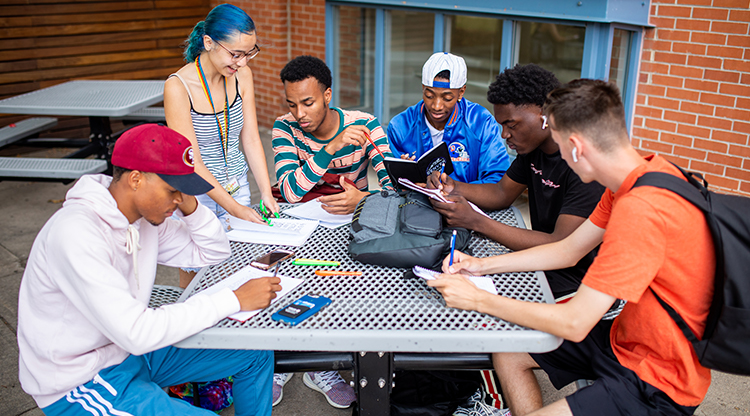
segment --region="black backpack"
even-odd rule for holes
[[[700,174],[687,172],[678,167],[688,181],[666,173],[656,172],[647,173],[637,180],[634,186],[652,186],[667,189],[679,195],[703,211],[710,229],[715,247],[716,267],[713,297],[702,340],[698,340],[682,318],[675,310],[660,298],[656,297],[692,344],[701,364],[705,367],[735,374],[750,375],[750,198],[716,193],[707,190],[708,184]]]

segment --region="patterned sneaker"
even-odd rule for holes
[[[283,397],[283,386],[292,378],[294,373],[277,373],[273,375],[272,398],[272,406],[279,404]]]
[[[455,416],[512,416],[509,409],[498,409],[485,403],[481,401],[477,401],[470,407],[460,407],[452,414]]]
[[[338,372],[332,371],[324,372],[304,372],[303,379],[304,384],[310,388],[323,394],[330,405],[336,408],[348,408],[356,399],[354,391],[343,379]]]

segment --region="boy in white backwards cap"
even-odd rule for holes
[[[423,66],[422,79],[423,99],[396,116],[391,120],[387,133],[393,153],[407,158],[418,158],[426,152],[443,142],[447,143],[454,171],[450,176],[454,179],[467,183],[495,183],[500,180],[509,166],[509,160],[499,127],[494,118],[485,108],[464,98],[467,79],[467,69],[463,58],[446,52],[439,52],[432,55]]]

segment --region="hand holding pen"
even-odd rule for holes
[[[279,218],[279,214],[275,212],[273,213],[266,207],[261,199],[259,204],[259,208],[261,216],[261,218],[270,226],[274,226],[271,222],[272,215],[276,217],[274,218]]]

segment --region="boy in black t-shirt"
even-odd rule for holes
[[[437,173],[428,178],[428,187],[442,189],[454,203],[442,203],[431,199],[436,210],[445,217],[449,225],[462,227],[480,232],[513,250],[520,250],[560,240],[566,237],[585,221],[600,199],[605,188],[594,181],[585,185],[561,157],[558,146],[553,140],[542,111],[542,106],[548,93],[561,85],[553,73],[533,64],[523,66],[519,65],[501,72],[490,86],[487,100],[494,105],[494,117],[502,127],[502,136],[510,148],[515,149],[518,155],[503,178],[497,184],[469,184],[458,182],[443,174],[439,182]],[[525,189],[528,189],[532,230],[511,227],[478,214],[466,203],[467,199],[486,211],[508,208]],[[573,267],[545,272],[551,288],[556,299],[575,292],[595,255],[595,250],[584,257]]]

